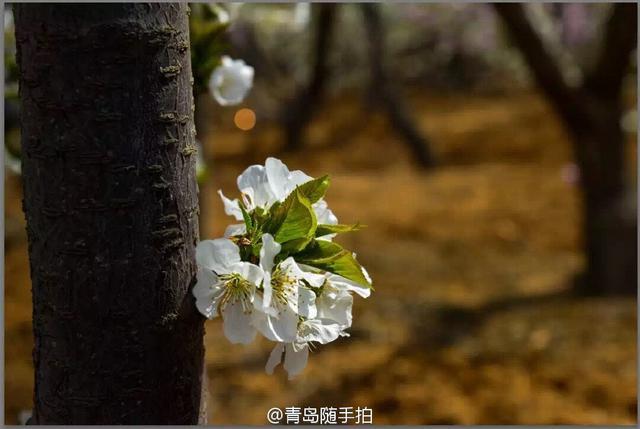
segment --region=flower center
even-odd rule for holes
[[[232,304],[239,300],[241,303],[244,311],[250,310],[250,306],[249,303],[251,294],[252,284],[237,273],[231,273],[231,274],[220,275],[220,279],[224,284],[224,291],[219,304],[220,308],[224,308],[228,304]]]
[[[288,302],[289,298],[293,295],[295,286],[297,281],[295,278],[288,275],[283,271],[279,265],[278,265],[272,274],[271,280],[271,284],[273,292],[273,296],[279,304],[286,305]]]

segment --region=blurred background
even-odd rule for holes
[[[533,4],[499,7],[489,4],[220,4],[193,4],[190,21],[200,165],[201,239],[219,237],[232,219],[225,216],[216,190],[234,195],[236,177],[249,165],[273,155],[315,177],[328,173],[333,178],[326,199],[342,223],[363,222],[368,229],[338,238],[370,271],[376,290],[367,301],[356,296],[351,336],[314,350],[304,374],[289,382],[281,366],[272,377],[263,371],[272,344],[259,340],[248,346],[233,346],[224,338],[219,320],[207,322],[206,351],[210,424],[264,424],[268,408],[292,406],[369,406],[376,424],[634,424],[637,418],[636,363],[636,97],[635,4],[619,10],[610,4]],[[30,281],[21,191],[17,74],[11,9],[5,9],[5,412],[7,423],[14,423],[32,407],[33,372]],[[221,54],[239,58],[255,68],[254,87],[241,105],[223,107],[215,103],[205,84]],[[603,232],[587,226],[612,218]]]

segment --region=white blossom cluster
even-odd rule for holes
[[[291,171],[278,159],[268,158],[264,165],[251,165],[239,176],[237,182],[242,198],[230,200],[219,191],[227,214],[242,222],[228,226],[224,238],[200,241],[196,250],[198,268],[197,283],[193,290],[198,310],[209,319],[222,316],[224,334],[231,343],[249,344],[259,333],[276,344],[266,364],[266,370],[269,375],[282,360],[290,379],[301,372],[306,365],[310,346],[315,343],[326,344],[348,334],[345,330],[352,325],[353,292],[365,298],[371,294],[371,280],[365,269],[357,262],[354,254],[332,241],[336,233],[358,230],[360,225],[341,225],[323,198],[329,183],[328,175],[315,180],[301,171]]]

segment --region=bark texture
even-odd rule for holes
[[[197,312],[190,291],[196,273],[195,246],[198,239],[198,208],[195,172],[192,84],[186,4],[95,4],[91,5],[17,4],[15,10],[22,117],[24,200],[32,278],[35,382],[33,424],[196,424],[199,420],[203,371],[203,320]]]
[[[637,229],[635,195],[626,179],[625,150],[625,136],[621,126],[623,106],[623,80],[629,69],[631,53],[637,44],[637,5],[620,3],[613,5],[596,63],[592,70],[586,71],[583,83],[574,87],[567,83],[558,64],[546,48],[528,18],[523,5],[518,3],[495,3],[494,7],[501,18],[515,45],[521,52],[541,90],[547,97],[561,119],[572,139],[573,151],[580,169],[584,211],[583,236],[587,268],[578,285],[586,293],[637,293]]]

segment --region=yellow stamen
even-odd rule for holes
[[[220,276],[221,281],[224,283],[224,289],[223,294],[219,302],[219,306],[222,310],[227,304],[232,304],[239,300],[240,301],[245,312],[250,311],[251,307],[249,301],[251,293],[252,284],[237,273],[232,273]]]

